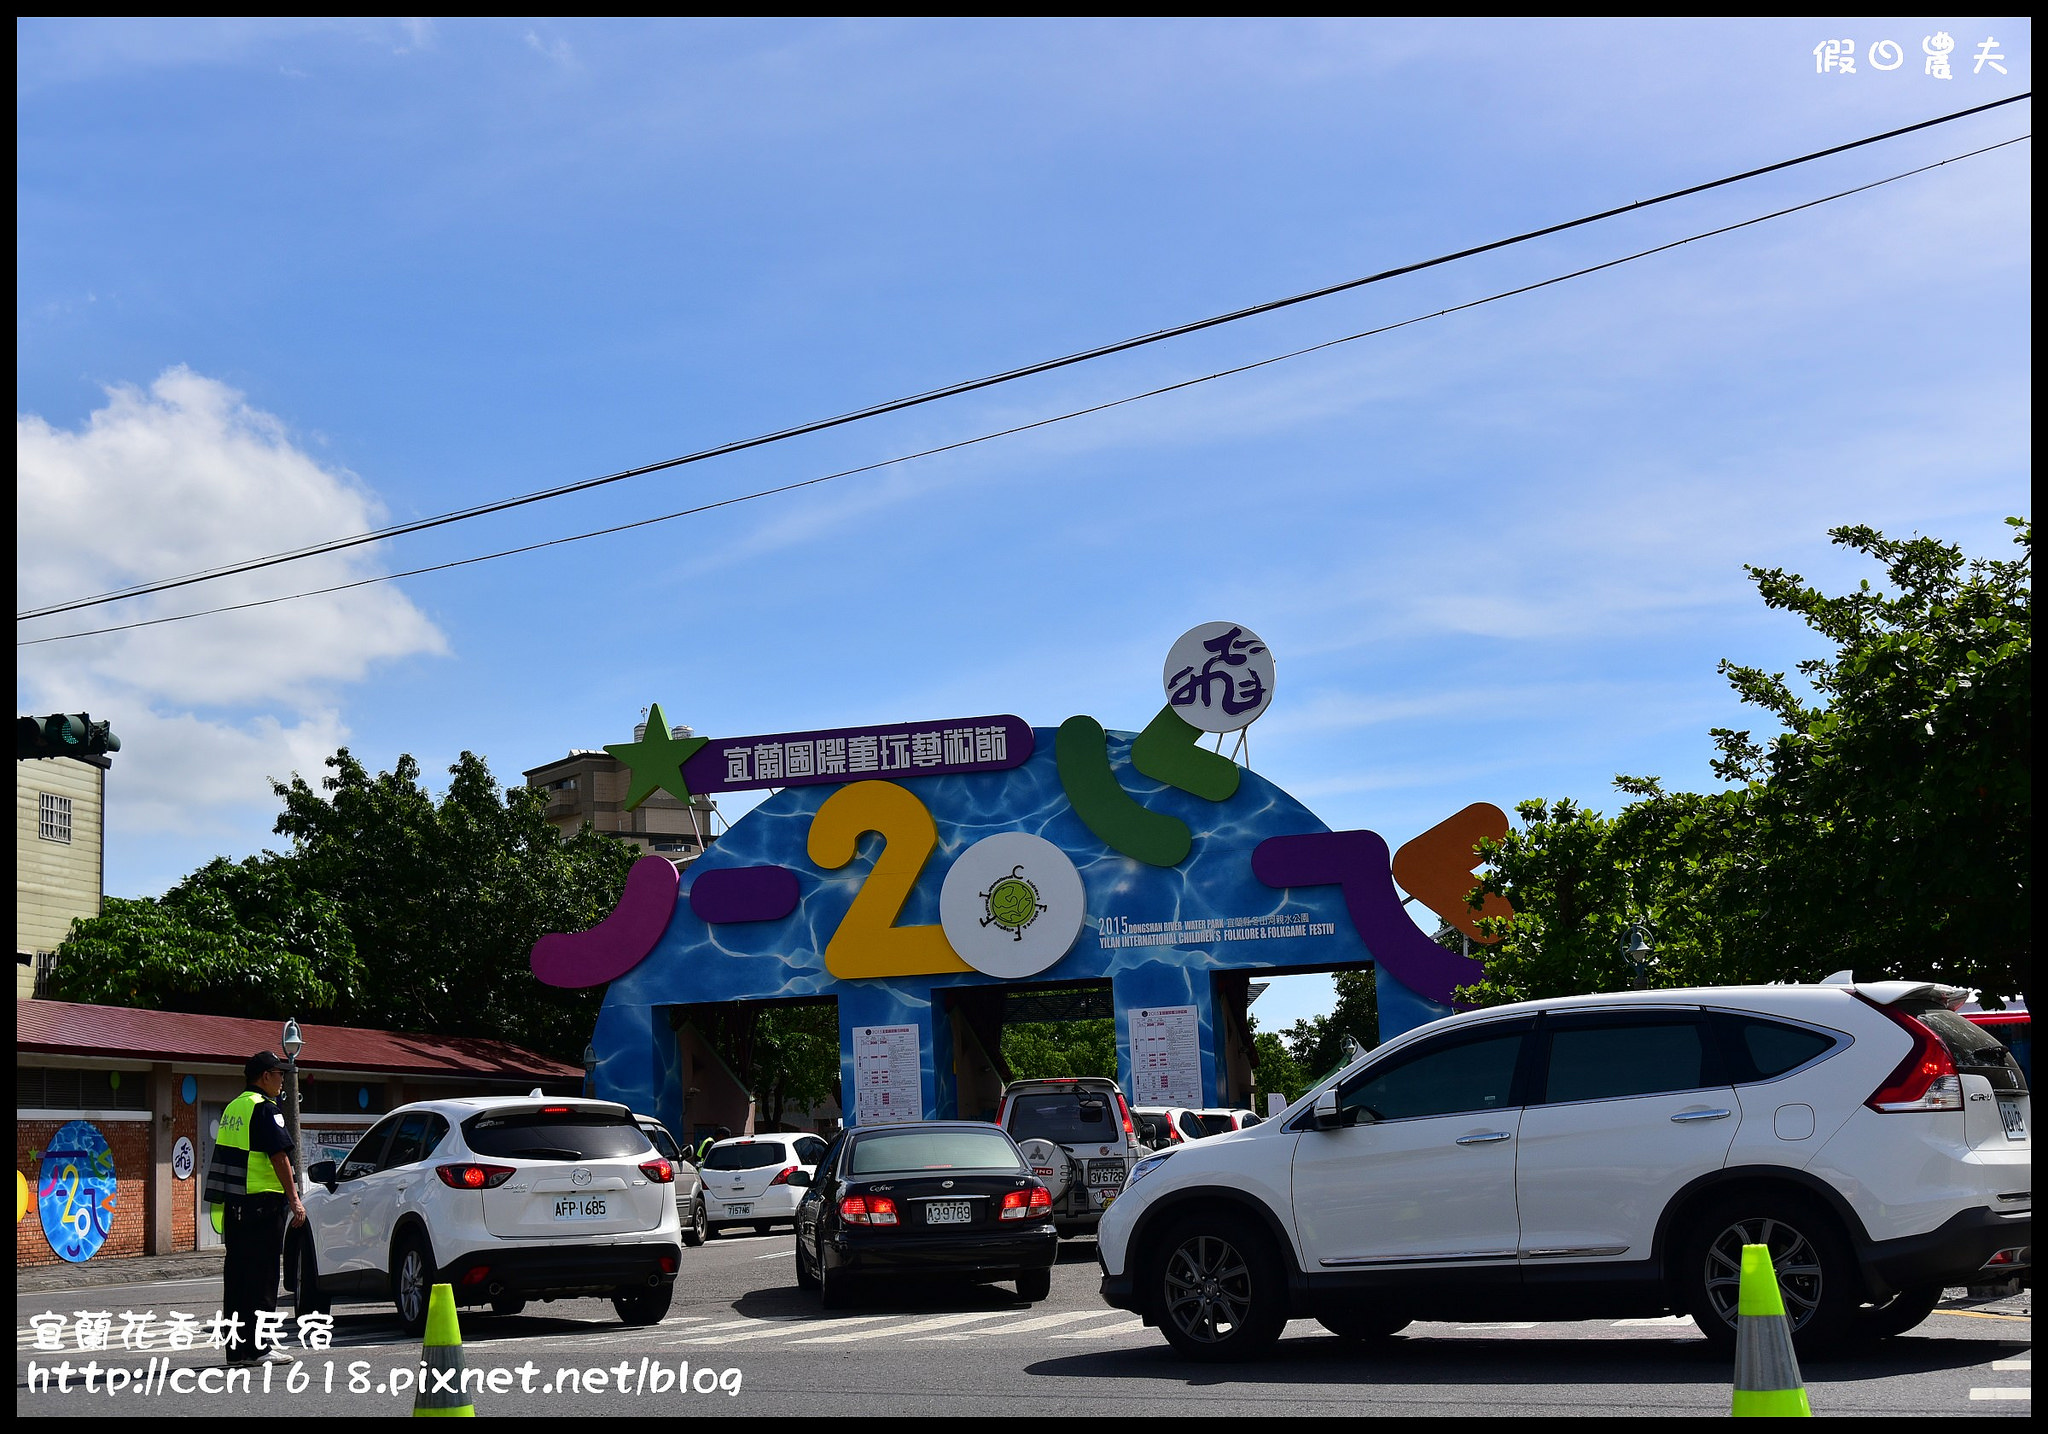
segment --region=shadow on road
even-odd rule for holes
[[[1285,1339],[1262,1359],[1222,1366],[1184,1358],[1161,1338],[1158,1346],[1129,1346],[1038,1361],[1025,1367],[1028,1374],[1063,1378],[1150,1379],[1187,1386],[1337,1384],[1360,1386],[1469,1386],[1477,1376],[1492,1384],[1561,1385],[1728,1384],[1733,1360],[1701,1340],[1677,1342],[1644,1339],[1440,1338],[1398,1336],[1370,1346],[1356,1346],[1333,1336]],[[1855,1354],[1801,1362],[1807,1384],[1826,1385],[1980,1366],[1987,1359],[1985,1341],[1909,1337]]]

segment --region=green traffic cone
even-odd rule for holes
[[[1767,1245],[1750,1244],[1743,1247],[1739,1293],[1737,1339],[1732,1414],[1737,1417],[1811,1417],[1812,1413],[1801,1377],[1778,1282]]]
[[[432,1287],[428,1317],[424,1335],[422,1368],[423,1382],[415,1400],[414,1417],[476,1417],[469,1395],[461,1389],[464,1363],[458,1319],[451,1285],[439,1282]]]

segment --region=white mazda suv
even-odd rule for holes
[[[1104,1298],[1139,1314],[1185,1354],[1237,1358],[1266,1349],[1292,1317],[1312,1318],[1344,1339],[1380,1340],[1415,1320],[1581,1319],[1689,1314],[1712,1341],[1734,1340],[1742,1246],[1769,1246],[1800,1347],[1898,1334],[1922,1321],[1949,1287],[2031,1275],[2030,1099],[2025,1078],[2003,1045],[1953,1012],[1968,993],[1924,983],[1904,982],[1642,991],[1547,1000],[1457,1014],[1392,1039],[1260,1126],[1164,1150],[1141,1161],[1098,1227]]]
[[[449,1283],[458,1305],[488,1305],[499,1313],[517,1313],[529,1298],[608,1297],[627,1324],[656,1324],[670,1307],[682,1247],[672,1162],[656,1150],[630,1110],[609,1102],[535,1096],[423,1101],[398,1108],[365,1133],[344,1162],[316,1162],[307,1172],[307,1224],[288,1244],[287,1268],[299,1313],[325,1309],[333,1302],[393,1302],[409,1333],[424,1329],[432,1285]]]

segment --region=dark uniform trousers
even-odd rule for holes
[[[282,1192],[231,1196],[224,1202],[223,1229],[225,1248],[223,1279],[226,1314],[239,1316],[241,1323],[225,1354],[230,1361],[254,1359],[260,1353],[253,1344],[257,1311],[272,1312],[276,1301],[289,1208]]]

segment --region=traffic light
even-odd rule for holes
[[[17,760],[54,757],[101,758],[99,765],[105,765],[105,754],[118,751],[122,744],[107,722],[95,722],[87,713],[50,715],[45,717],[17,717]]]

